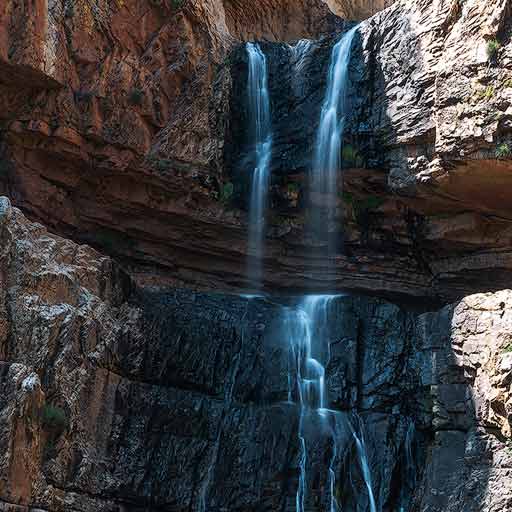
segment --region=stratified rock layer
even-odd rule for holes
[[[39,225],[30,223],[3,198],[0,202],[0,272],[3,293],[0,304],[0,503],[4,510],[92,511],[137,510],[284,510],[295,505],[299,463],[298,406],[287,401],[289,389],[289,333],[282,331],[280,319],[284,306],[265,300],[177,291],[166,293],[140,293],[127,302],[130,287],[111,261],[91,249],[51,235]],[[367,448],[375,493],[384,510],[396,510],[407,441],[414,456],[414,509],[426,512],[508,510],[512,505],[511,455],[505,439],[510,439],[512,362],[511,351],[512,291],[470,296],[458,304],[432,313],[413,313],[379,300],[346,296],[333,300],[329,314],[333,318],[327,379],[329,403],[348,422],[357,411],[365,427]],[[349,429],[338,440],[337,484],[343,509],[368,502]],[[309,447],[310,496],[326,499],[327,471],[325,456],[331,450],[329,436]]]
[[[234,1],[172,2],[111,2],[100,3],[80,2],[35,2],[16,9],[14,2],[4,2],[0,24],[1,108],[1,188],[26,213],[60,234],[89,243],[117,258],[141,282],[164,282],[207,289],[244,290],[252,287],[246,279],[247,217],[243,204],[229,197],[233,156],[231,144],[238,113],[231,107],[244,89],[237,44],[246,39],[288,40],[343,31],[345,26],[320,0],[314,2],[265,0],[247,5]],[[304,180],[325,83],[329,53],[336,36],[315,43],[307,66],[289,80],[290,59],[284,62],[283,45],[266,45],[275,80],[272,89],[276,127],[289,127],[276,138],[273,207],[268,227],[265,287],[269,290],[335,287],[450,301],[475,291],[498,289],[512,282],[510,246],[510,160],[494,158],[510,147],[511,90],[510,0],[429,2],[402,0],[361,24],[353,49],[351,115],[346,137],[344,190],[339,199],[339,219],[344,219],[343,248],[336,260],[335,275],[323,275],[322,249],[305,236]],[[305,77],[307,94],[302,103],[289,94],[299,77]],[[385,5],[355,2],[338,9],[357,8],[349,17],[359,18],[365,5],[373,12]]]

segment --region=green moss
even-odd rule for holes
[[[299,184],[292,182],[291,182],[287,184],[287,191],[288,195],[296,195],[300,193],[300,188]]]
[[[355,148],[350,144],[344,144],[342,151],[342,160],[345,165],[349,165],[357,167],[363,166],[363,159]]]
[[[232,200],[234,192],[234,186],[232,182],[225,182],[221,187],[219,198],[222,203],[227,204]]]
[[[58,435],[64,431],[68,426],[68,420],[64,411],[64,410],[58,407],[47,404],[43,406],[41,417],[42,423],[44,429],[52,432]]]
[[[512,150],[509,145],[509,144],[505,143],[501,143],[496,149],[495,154],[497,159],[508,159],[512,157]]]

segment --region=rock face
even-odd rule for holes
[[[176,291],[169,293],[134,292],[111,260],[88,248],[49,234],[42,226],[29,222],[3,198],[0,202],[1,270],[0,336],[0,503],[3,510],[99,511],[128,510],[294,510],[299,471],[298,406],[288,402],[290,345],[280,318],[290,298],[277,303],[264,300]],[[338,450],[335,467],[340,503],[346,511],[367,504],[367,496],[348,424],[364,429],[374,492],[383,511],[394,510],[403,499],[412,500],[411,510],[444,512],[458,510],[488,512],[512,508],[510,433],[512,416],[511,373],[512,291],[472,296],[436,312],[416,313],[376,299],[345,295],[331,302],[330,359],[326,376],[330,408],[339,411]],[[323,455],[333,449],[318,442],[311,448],[311,499],[324,500],[328,466]]]
[[[239,113],[231,107],[244,91],[240,41],[264,38],[274,72],[275,127],[282,128],[275,150],[273,204],[267,240],[267,290],[322,288],[326,283],[310,276],[318,274],[317,248],[304,235],[303,183],[323,92],[330,48],[344,25],[332,12],[359,19],[388,5],[384,2],[315,2],[267,0],[249,4],[231,0],[171,2],[89,2],[61,0],[25,3],[4,2],[0,19],[1,112],[0,123],[0,189],[31,217],[45,223],[52,231],[90,244],[115,257],[142,283],[168,283],[210,289],[242,290],[252,287],[245,277],[247,217],[243,201],[231,201],[224,192],[235,178],[233,162],[243,174],[243,159],[235,163],[231,144]],[[508,155],[511,98],[510,1],[429,2],[402,0],[361,24],[353,50],[351,109],[345,152],[344,194],[340,193],[340,215],[346,227],[339,235],[346,248],[337,257],[335,274],[325,279],[340,288],[449,301],[479,290],[494,290],[510,284],[509,160],[495,160],[496,153]],[[304,101],[297,100],[297,85],[291,77],[293,58],[280,42],[301,37],[314,38],[308,65],[297,76],[305,78]]]

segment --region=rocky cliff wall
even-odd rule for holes
[[[262,4],[261,17],[237,2],[189,2],[182,3],[71,2],[4,4],[0,23],[2,48],[1,187],[22,210],[57,233],[89,243],[117,258],[140,283],[164,282],[210,289],[241,290],[251,287],[245,278],[247,215],[242,204],[225,199],[231,180],[229,145],[235,120],[229,99],[244,86],[232,66],[241,38],[287,39],[301,37],[317,38],[332,30],[344,30],[325,4],[275,3]],[[509,172],[510,48],[509,1],[430,2],[402,0],[362,24],[353,52],[352,128],[347,133],[345,193],[340,193],[339,217],[345,219],[345,252],[339,254],[334,277],[340,287],[395,295],[403,294],[449,301],[475,291],[498,289],[510,281],[508,176]],[[327,54],[335,39],[328,37],[313,45],[311,71],[303,70],[312,94],[301,103],[286,95],[273,95],[277,108],[292,107],[291,116],[308,115],[278,138],[272,212],[268,235],[267,289],[322,287],[324,283],[309,279],[317,263],[303,230],[304,216],[301,189],[316,118],[317,100],[323,93]],[[275,91],[290,90],[290,84],[276,74]],[[283,118],[274,119],[278,128],[292,125]],[[285,135],[299,143],[292,148]]]
[[[109,259],[92,250],[49,234],[43,227],[29,222],[3,198],[0,202],[2,297],[0,307],[0,508],[8,512],[81,510],[85,511],[286,510],[294,506],[299,473],[298,406],[287,402],[289,387],[289,333],[282,330],[281,314],[291,299],[274,301],[179,291],[164,293],[134,292]],[[366,505],[368,499],[349,424],[357,425],[356,411],[364,426],[374,491],[383,510],[396,510],[402,488],[413,509],[431,512],[508,510],[512,505],[510,436],[512,359],[511,352],[512,292],[474,295],[436,312],[421,313],[403,310],[381,300],[352,296],[343,296],[331,303],[330,356],[326,377],[330,408],[337,410],[338,454],[335,467],[339,498],[344,510]],[[310,446],[310,499],[325,500],[328,468],[324,455],[332,452],[330,437],[319,438]],[[404,477],[408,452],[412,454],[414,476]]]

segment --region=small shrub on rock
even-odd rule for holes
[[[495,60],[497,57],[499,50],[502,47],[497,39],[493,39],[488,41],[487,46],[487,54],[490,60]]]
[[[42,424],[44,429],[58,435],[66,429],[68,425],[68,420],[66,414],[64,410],[58,407],[52,405],[44,404],[42,411]]]
[[[230,202],[233,196],[234,191],[234,187],[233,183],[229,182],[226,183],[221,186],[220,197],[220,199],[222,203],[226,204]]]
[[[496,149],[496,158],[499,159],[508,159],[512,157],[512,150],[508,143],[504,143],[499,145]]]

